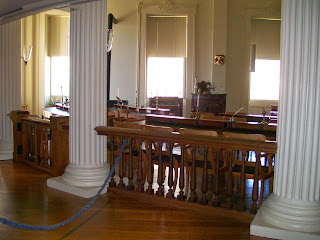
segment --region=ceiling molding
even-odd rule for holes
[[[42,0],[44,1],[39,1],[34,3],[25,5],[20,9],[11,13],[5,15],[0,18],[0,25],[3,24],[10,22],[35,14],[53,9],[66,8],[73,8],[70,6],[74,5],[87,2],[95,1],[97,0]]]

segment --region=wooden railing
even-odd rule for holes
[[[179,178],[179,185],[180,191],[176,199],[183,201],[187,198],[183,190],[185,187],[185,179],[184,170],[186,162],[186,148],[190,148],[192,153],[191,167],[190,194],[188,198],[188,202],[198,202],[202,204],[208,204],[209,201],[215,207],[222,206],[229,208],[235,208],[244,210],[245,198],[245,176],[246,160],[242,164],[240,174],[239,200],[236,206],[233,201],[233,177],[232,172],[233,166],[233,162],[235,154],[241,155],[244,160],[249,152],[254,152],[258,160],[254,166],[254,179],[252,195],[252,203],[251,212],[255,213],[257,210],[259,174],[261,170],[260,158],[262,157],[274,161],[277,145],[275,142],[270,142],[250,140],[229,139],[220,137],[216,137],[188,135],[184,135],[177,133],[158,132],[148,130],[123,128],[99,126],[95,128],[98,134],[108,136],[111,144],[109,148],[110,154],[110,168],[114,164],[116,148],[119,151],[119,146],[116,146],[117,138],[121,142],[126,138],[128,142],[126,150],[122,155],[118,166],[120,179],[118,187],[124,188],[125,168],[127,171],[128,183],[127,190],[134,190],[153,194],[158,189],[152,189],[154,169],[154,154],[151,153],[152,149],[147,147],[142,147],[147,145],[152,146],[152,143],[167,143],[170,149],[169,164],[168,185],[169,189],[166,198],[174,198],[173,190],[174,160],[173,150],[174,146],[180,146],[181,150],[181,154],[179,164],[180,171]],[[196,193],[197,185],[196,178],[199,166],[197,166],[196,152],[199,147],[203,149],[204,155],[202,167],[202,177],[201,190],[202,194],[199,198]],[[208,149],[213,152],[214,160],[209,163],[212,164],[211,169],[215,169],[214,176],[213,195],[211,199],[207,199],[208,186],[209,168]],[[159,172],[157,181],[159,188],[156,194],[163,195],[163,183],[164,185],[163,173]],[[222,191],[220,182],[222,174],[227,176],[225,191]],[[163,160],[162,151],[159,151],[158,158],[158,163],[160,172]],[[113,173],[109,186],[113,187],[116,186]],[[146,176],[148,187],[145,192],[143,187],[145,180],[143,176]],[[135,173],[133,166],[133,155],[137,160]],[[143,156],[147,156],[147,165],[143,159]],[[134,148],[138,149],[138,153],[134,153]],[[137,183],[133,183],[133,179],[137,179]],[[221,201],[221,197],[225,197],[225,201]],[[221,167],[221,161],[225,162]]]
[[[9,115],[12,120],[13,124],[14,149],[13,160],[19,162],[26,164],[54,176],[58,176],[62,175],[69,161],[69,143],[68,139],[69,133],[69,117],[51,117],[50,120],[40,119],[39,118],[30,116],[28,111],[12,111]]]

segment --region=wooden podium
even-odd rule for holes
[[[218,116],[218,113],[224,113],[226,110],[226,94],[200,94],[199,107],[199,112],[206,112],[213,113]],[[196,111],[197,99],[197,94],[192,94],[191,111],[194,112]]]

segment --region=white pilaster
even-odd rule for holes
[[[21,109],[21,54],[21,29],[20,20],[17,21],[1,25],[0,26],[0,160],[5,160],[12,159],[13,155],[13,132],[11,119],[6,115],[13,110]]]
[[[275,170],[274,192],[261,207],[251,225],[251,234],[265,237],[281,239],[320,239],[320,136],[319,132],[320,124],[320,7],[320,0],[282,0],[281,52],[281,75],[279,116],[277,137],[278,147]]]
[[[106,43],[107,15],[107,0],[102,0],[79,5],[76,10],[71,11],[71,40],[70,44],[71,70],[70,116],[69,139],[69,150],[70,162],[65,171],[62,177],[55,178],[48,181],[48,186],[77,195],[85,197],[92,197],[97,191],[103,183],[106,178],[109,169],[106,162],[106,138],[102,136],[98,136],[94,130],[96,126],[106,125],[106,111],[107,107],[106,102]]]

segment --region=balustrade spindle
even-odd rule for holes
[[[233,191],[232,182],[233,182],[232,173],[232,161],[234,157],[235,152],[230,150],[229,149],[227,154],[228,164],[227,181],[226,191],[227,201],[226,208],[232,208],[232,199],[231,199]]]
[[[164,173],[163,172],[162,155],[162,148],[163,142],[160,142],[159,145],[160,146],[159,149],[159,156],[158,173],[158,177],[157,181],[159,186],[157,191],[156,194],[158,196],[163,196],[164,194],[164,189],[163,184],[164,180],[163,177]]]
[[[253,202],[252,207],[250,211],[250,213],[251,213],[255,214],[257,211],[257,206],[258,194],[259,176],[259,171],[260,159],[261,155],[260,152],[255,152],[256,157],[256,161],[254,173],[254,181],[253,185],[252,198]]]
[[[191,191],[190,196],[188,200],[190,202],[196,202],[197,200],[197,194],[195,190],[196,190],[196,148],[194,145],[192,148],[192,161],[191,176],[190,189]]]
[[[148,143],[148,170],[147,174],[148,190],[147,188],[146,193],[150,194],[154,194],[154,191],[152,187],[153,182],[153,178],[154,168],[152,158],[152,143],[150,140]]]
[[[246,180],[245,174],[246,162],[249,156],[249,152],[245,151],[242,151],[242,164],[241,168],[240,183],[239,194],[240,200],[238,208],[238,210],[243,211],[245,210],[245,206],[244,202],[245,196],[245,178]]]
[[[113,136],[111,139],[111,151],[109,163],[110,165],[110,169],[112,169],[114,165],[114,148],[115,140]],[[114,171],[111,176],[110,182],[109,183],[109,187],[115,187],[116,185],[116,183],[114,178],[115,174],[115,171]]]
[[[119,167],[119,176],[120,180],[118,186],[120,188],[124,188],[125,186],[123,178],[124,176],[124,161],[123,163],[124,159],[123,157],[124,155],[123,151],[121,155],[120,154]],[[123,143],[123,139],[120,140],[120,145],[116,147],[118,147],[118,149],[120,149]]]
[[[129,139],[129,152],[128,169],[128,176],[129,182],[127,188],[127,190],[132,191],[134,190],[135,186],[133,184],[133,166],[132,153],[132,149],[133,139]]]
[[[200,201],[200,204],[205,205],[209,204],[207,199],[206,194],[208,190],[208,148],[204,148],[203,153],[204,151],[204,163],[203,168],[202,181],[202,185],[201,189],[202,193],[202,197]]]
[[[220,164],[222,151],[220,150],[216,151],[215,151],[214,155],[215,171],[214,182],[214,186],[212,200],[212,206],[217,207],[218,207],[220,203],[219,200],[220,189],[219,182],[220,184],[219,178]]]
[[[142,141],[140,138],[138,141],[139,148],[139,152],[137,171],[137,184],[138,182],[137,191],[140,192],[144,192],[143,182],[141,181],[146,180],[141,178],[143,178],[143,174],[142,157]]]
[[[173,170],[174,172],[173,165],[173,143],[169,143],[169,168],[168,181],[168,185],[169,189],[167,194],[166,197],[171,199],[174,198],[173,185],[174,184],[173,179]],[[175,176],[176,178],[178,177],[176,176]]]
[[[181,147],[181,153],[180,168],[180,172],[179,185],[180,191],[178,197],[177,195],[177,200],[183,201],[185,200],[185,196],[183,191],[184,187],[184,183],[185,179],[184,174],[184,168],[185,152],[185,146],[184,143]]]
[[[35,125],[34,128],[34,143],[33,141],[34,147],[34,159],[35,159],[34,161],[37,166],[39,166],[40,162],[40,155],[39,157],[40,149],[40,138],[41,132],[39,128],[41,128],[37,125]]]

